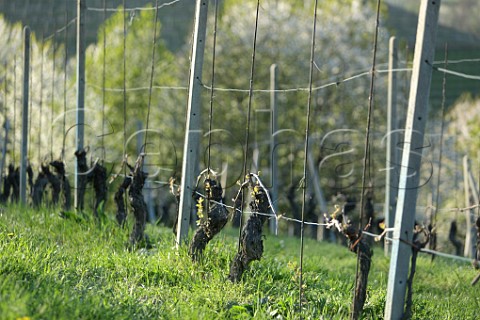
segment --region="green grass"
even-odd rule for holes
[[[264,259],[252,264],[241,283],[233,284],[227,279],[229,264],[236,250],[236,230],[225,230],[207,248],[203,261],[192,264],[184,247],[177,251],[174,244],[174,236],[169,229],[148,225],[147,232],[155,247],[150,250],[127,251],[125,246],[129,230],[119,229],[112,220],[107,219],[100,225],[89,219],[61,219],[57,211],[22,209],[18,207],[7,207],[0,211],[0,319],[15,319],[26,317],[33,319],[297,319],[301,316],[298,310],[299,239],[266,235]],[[304,274],[305,302],[302,314],[305,319],[348,319],[357,258],[344,247],[307,240],[305,244]],[[414,287],[414,319],[474,319],[479,317],[480,286],[471,287],[470,282],[477,272],[469,265],[437,258],[433,264],[427,256],[420,256]],[[383,319],[388,268],[388,261],[379,247],[374,254],[369,284],[369,292],[364,314],[365,319]]]

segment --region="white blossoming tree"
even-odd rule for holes
[[[318,5],[313,78],[313,94],[311,124],[312,147],[316,161],[334,153],[355,149],[345,166],[345,158],[324,163],[329,167],[321,172],[324,182],[332,186],[332,193],[336,193],[336,189],[346,188],[358,183],[360,160],[363,156],[363,144],[367,115],[370,81],[369,71],[372,67],[373,43],[376,20],[375,8],[368,2],[354,0],[322,1]],[[262,111],[269,108],[269,93],[255,90],[269,88],[269,70],[271,64],[276,64],[279,70],[278,83],[278,128],[284,132],[279,134],[278,158],[285,184],[296,182],[303,169],[303,144],[307,103],[313,12],[313,1],[302,2],[265,0],[260,2],[253,82],[252,116],[250,143],[259,146],[260,156],[259,169],[268,168],[270,156],[267,144],[269,135],[269,115]],[[253,49],[253,40],[257,1],[226,0],[218,21],[215,73],[215,83],[214,128],[222,128],[232,132],[232,148],[229,152],[239,159],[243,150],[237,146],[244,142],[248,105],[248,92]],[[386,78],[382,75],[377,75],[374,116],[378,117],[385,114]],[[380,23],[377,54],[377,64],[385,63],[388,44],[388,32]],[[335,171],[351,171],[351,162],[357,162],[355,174],[340,182],[338,177],[343,174]],[[321,142],[328,133],[337,129],[355,130],[346,134],[329,136],[334,140]],[[211,41],[205,57],[206,63],[211,64]],[[364,74],[352,81],[342,81],[358,74]],[[203,80],[210,79],[208,66]],[[222,88],[232,88],[244,90],[223,91]],[[383,124],[375,127],[377,131],[384,129]],[[381,11],[381,23],[385,17],[385,12]],[[239,165],[235,170],[242,171]],[[209,34],[213,33],[211,25]]]

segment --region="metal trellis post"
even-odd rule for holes
[[[405,296],[412,248],[408,243],[412,242],[416,206],[420,176],[422,153],[424,147],[424,138],[425,126],[428,114],[427,107],[429,97],[432,73],[432,65],[434,57],[436,32],[441,0],[422,0],[420,6],[417,30],[413,70],[412,74],[403,148],[402,166],[400,174],[397,206],[395,218],[395,224],[392,243],[392,251],[388,281],[385,311],[385,319],[402,319],[404,310]]]
[[[278,172],[277,153],[276,149],[277,145],[277,135],[276,137],[277,125],[278,114],[277,107],[277,94],[275,90],[277,89],[277,82],[278,68],[276,64],[272,64],[270,68],[270,101],[271,123],[270,147],[271,159],[271,194],[272,202],[274,206],[275,212],[277,212],[276,204],[278,199],[278,182],[279,177]],[[277,229],[277,225],[278,221],[275,219],[270,219],[270,232],[274,235]]]
[[[474,258],[476,249],[476,238],[475,217],[472,209],[465,210],[466,227],[465,238],[464,257]],[[469,160],[467,154],[463,158],[464,179],[465,203],[465,207],[468,208],[472,205],[471,200],[471,195],[477,204],[478,202],[478,197],[476,193],[476,188],[474,185],[474,180],[471,176],[469,165]],[[471,189],[472,193],[469,193]]]
[[[196,176],[198,175],[198,168],[199,148],[201,133],[200,111],[201,101],[200,103],[202,84],[201,80],[202,75],[208,7],[208,1],[202,0],[197,0],[196,5],[195,28],[192,52],[189,85],[188,105],[182,166],[182,173],[178,220],[177,227],[177,247],[184,242],[189,230],[190,220],[193,205],[192,196],[194,189]]]
[[[76,150],[81,150],[84,146],[84,111],[85,89],[85,22],[86,0],[77,0],[77,74],[76,84],[77,90],[77,98],[76,121]],[[75,165],[75,201],[74,205],[77,209],[79,202],[79,192],[80,194],[79,185],[80,187],[79,178],[78,164],[76,160]]]
[[[19,195],[21,204],[26,204],[26,190],[27,182],[26,175],[28,151],[28,131],[29,91],[30,65],[30,46],[31,42],[30,29],[27,25],[24,28],[24,37],[23,76],[23,95],[22,99],[23,104],[22,117],[22,128],[21,147],[20,170],[20,193]]]
[[[398,67],[397,42],[395,37],[391,37],[389,42],[388,73],[388,82],[387,121],[386,152],[386,179],[385,202],[384,206],[385,226],[387,228],[393,227],[395,216],[397,188],[395,184],[395,168],[397,164],[397,134],[395,130],[397,129],[397,113],[396,109],[397,97],[397,78],[395,69]],[[391,242],[386,239],[384,248],[386,256],[391,253]],[[392,233],[388,232],[387,238],[391,238]]]

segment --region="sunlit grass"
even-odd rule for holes
[[[57,211],[44,209],[37,211],[16,207],[2,208],[0,219],[0,319],[18,319],[26,316],[32,319],[293,319],[299,319],[299,239],[266,235],[264,259],[252,264],[240,283],[234,284],[227,279],[230,262],[237,249],[237,230],[227,229],[217,236],[208,246],[202,261],[193,264],[188,256],[185,246],[176,251],[173,232],[166,228],[149,225],[147,231],[154,246],[151,250],[128,251],[126,245],[130,228],[119,229],[113,219],[105,218],[100,225],[90,218],[81,216],[66,219],[60,218]],[[305,319],[348,319],[355,277],[356,257],[343,246],[307,240],[305,244],[305,256],[303,272],[305,291],[302,314]],[[469,283],[477,273],[467,264],[438,259],[432,263],[428,256],[421,256],[418,263],[414,289],[414,319],[475,319],[478,315],[480,296],[479,286],[473,287]],[[388,260],[378,247],[374,254],[369,284],[369,292],[364,314],[365,319],[383,319],[388,269]]]

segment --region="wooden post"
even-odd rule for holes
[[[270,107],[271,117],[270,144],[271,166],[271,189],[270,194],[273,204],[275,212],[278,212],[278,208],[277,204],[278,198],[278,183],[279,177],[278,173],[277,150],[276,151],[277,143],[277,137],[276,133],[278,128],[277,125],[278,120],[277,103],[277,92],[276,94],[277,84],[278,68],[276,64],[272,64],[270,68]],[[274,219],[270,219],[269,227],[272,234],[276,233],[278,220]]]
[[[389,68],[388,75],[388,87],[387,110],[387,125],[386,148],[386,178],[385,201],[384,207],[385,227],[390,229],[394,224],[396,204],[397,188],[394,174],[398,159],[396,147],[397,147],[397,134],[395,130],[397,129],[397,113],[396,109],[397,97],[397,74],[394,70],[398,65],[397,43],[396,38],[392,36],[389,42],[389,53],[388,64]],[[385,240],[385,244],[384,246],[386,256],[391,253],[391,243],[389,240]],[[388,232],[386,237],[390,239],[392,236],[392,232]]]
[[[419,182],[426,120],[428,115],[427,110],[432,74],[432,64],[434,58],[436,31],[441,0],[422,0],[420,6],[415,49],[414,62],[411,81],[403,149],[402,165],[400,174],[397,206],[395,218],[395,229],[393,235],[391,260],[388,281],[385,311],[385,319],[397,320],[403,317],[407,281],[412,247],[406,243],[412,241]]]
[[[188,102],[186,128],[183,155],[181,189],[178,220],[177,227],[177,247],[183,243],[188,233],[192,208],[194,207],[192,199],[192,192],[194,191],[195,181],[198,174],[196,165],[199,155],[198,155],[201,133],[200,110],[200,103],[202,84],[201,80],[202,76],[206,29],[208,8],[208,1],[202,0],[196,0],[196,7],[195,30],[194,36],[192,52]]]
[[[21,147],[20,170],[20,193],[19,195],[21,204],[26,204],[26,196],[27,182],[26,175],[28,151],[28,131],[29,91],[30,65],[30,46],[31,42],[30,29],[27,25],[24,28],[24,53],[23,57],[24,61],[23,66],[23,93],[22,98],[23,102],[22,119],[22,128]]]
[[[77,94],[76,101],[77,104],[76,109],[76,150],[80,150],[84,148],[84,126],[85,118],[84,114],[85,102],[85,22],[86,0],[77,0],[77,56],[77,67],[76,72],[77,76],[76,81]],[[74,184],[75,188],[74,207],[78,208],[81,193],[80,186],[78,159],[75,162],[75,179]]]

